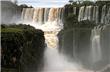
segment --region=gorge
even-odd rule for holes
[[[45,47],[44,58],[44,66],[42,70],[41,68],[41,72],[50,72],[48,71],[59,72],[80,72],[78,71],[87,72],[109,72],[110,68],[110,43],[110,1],[109,1],[104,3],[102,2],[96,3],[87,5],[82,3],[83,4],[68,4],[61,8],[41,8],[21,7],[20,10],[18,9],[19,12],[16,12],[17,14],[10,12],[12,15],[12,20],[9,20],[10,23],[14,23],[14,21],[16,21],[17,24],[21,23],[33,26],[34,27],[37,29],[40,29],[44,31],[45,41],[47,45],[46,49]],[[20,19],[19,20],[15,20],[16,19]],[[2,22],[5,23],[5,21]],[[5,16],[4,19],[6,18]],[[35,72],[37,71],[32,71]]]

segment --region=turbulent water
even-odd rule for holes
[[[62,8],[23,8],[22,15],[22,22],[28,24],[32,25],[33,26],[38,29],[42,29],[44,31],[45,35],[45,41],[47,45],[44,55],[44,68],[42,68],[42,72],[74,72],[90,72],[83,68],[82,64],[75,61],[69,61],[72,60],[66,57],[66,56],[61,53],[60,54],[58,50],[59,48],[58,43],[59,41],[57,37],[58,32],[62,29],[63,29],[63,21],[62,23],[63,17],[63,11],[66,9]],[[78,20],[79,21],[86,20],[95,21],[97,23],[104,23],[109,24],[110,22],[110,8],[105,5],[102,7],[102,11],[101,16],[99,16],[100,12],[99,11],[99,6],[84,6],[80,7],[79,11]],[[101,26],[99,26],[92,29],[91,33],[90,42],[91,40],[91,45],[90,52],[91,60],[93,64],[98,62],[102,60],[103,58],[102,54],[101,41],[101,30],[103,29],[99,27]],[[77,8],[75,7],[73,7],[73,13],[76,14],[77,14]]]
[[[59,41],[57,37],[57,33],[59,32],[58,29],[59,28],[61,27],[58,27],[52,31],[53,30],[48,29],[48,27],[44,26],[46,27],[40,29],[44,29],[46,42],[47,43],[47,47],[44,54],[44,67],[41,72],[81,72],[79,71],[83,72],[81,71],[86,72],[88,72],[88,70],[84,69],[82,65],[81,64],[74,61],[71,62],[67,57],[60,53],[59,54],[58,47],[59,49],[58,45],[58,41]],[[46,30],[45,32],[45,28],[47,28]]]
[[[57,37],[58,32],[63,28],[62,18],[63,14],[63,8],[35,8],[37,9],[29,8],[24,8],[22,14],[22,18],[23,22],[28,24],[28,23],[38,29],[42,29],[44,31],[45,35],[45,37],[46,41],[45,41],[47,45],[44,55],[44,67],[43,67],[41,72],[75,72],[73,71],[77,72],[81,72],[79,71],[83,72],[81,71],[87,72],[87,70],[83,68],[83,66],[81,64],[74,61],[71,61],[70,63],[69,58],[65,57],[63,54],[59,53],[58,48],[58,43],[59,41]]]

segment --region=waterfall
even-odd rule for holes
[[[36,23],[36,22],[42,24],[44,21],[44,8],[36,8],[33,15],[33,22]]]
[[[102,17],[101,17],[101,23],[109,24],[110,23],[110,8],[108,8],[108,10],[107,10],[107,6],[105,5],[102,7],[102,15],[101,15]],[[108,12],[107,12],[108,11]]]
[[[62,16],[63,8],[23,8],[22,15],[22,19],[23,23],[29,23],[40,24],[44,24],[48,22],[61,21]]]
[[[96,9],[97,7],[98,6],[94,6],[93,9],[93,15],[92,20],[95,21],[96,20],[97,12],[96,10],[98,9]]]
[[[109,8],[106,18],[106,24],[110,24],[110,8]]]
[[[44,67],[42,72],[49,71],[57,70],[59,72],[63,72],[67,70],[72,71],[70,70],[74,71],[72,70],[78,71],[82,70],[82,71],[84,70],[83,66],[79,63],[75,62],[77,61],[68,62],[72,59],[66,58],[62,53],[61,55],[58,51],[58,40],[57,35],[59,31],[63,28],[63,21],[62,23],[63,17],[63,13],[64,9],[66,10],[66,8],[28,8],[23,8],[22,15],[22,19],[25,24],[26,22],[38,29],[42,29],[44,31],[46,43],[47,45],[47,47],[44,54]],[[91,59],[93,63],[96,63],[102,60],[102,56],[101,39],[101,31],[102,27],[98,26],[94,28],[91,32],[91,48],[90,46],[91,50],[90,49],[91,53],[91,55],[90,53],[92,59]],[[100,21],[99,18],[99,6],[94,6],[90,5],[92,6],[81,6],[79,10],[78,21],[87,20],[93,21],[97,23]],[[102,13],[101,15],[103,14],[105,16],[101,17],[101,19],[104,24],[105,22],[108,23],[110,22],[110,7],[109,9],[106,13],[108,14],[105,14],[105,7],[102,8]],[[73,11],[71,11],[75,14],[77,14],[77,7],[73,7]],[[71,47],[71,44],[70,45]]]
[[[33,20],[33,15],[34,9],[32,8],[26,8],[28,9],[23,8],[22,15],[23,22],[29,22]]]
[[[82,6],[82,7],[80,7],[80,9],[79,9],[78,21],[82,21],[82,20],[90,20],[90,21],[94,21],[97,24],[98,23],[108,24],[110,22],[110,7],[108,7],[108,9],[107,9],[107,6],[105,5],[102,8],[101,12],[99,12],[99,6]],[[101,14],[101,18],[99,18],[99,14]],[[74,8],[74,7],[73,7]],[[75,9],[74,10],[75,10]],[[73,12],[74,13],[74,12]]]
[[[56,8],[51,8],[49,12],[48,21],[54,21],[58,18],[58,14],[57,16],[58,12]]]
[[[95,21],[97,24],[98,22],[99,10],[98,12],[99,8],[98,6],[83,6],[81,7],[80,7],[78,19],[78,21],[86,20]],[[92,10],[93,10],[93,11],[92,12]]]
[[[109,8],[106,16],[105,23],[106,24],[110,24],[110,8]]]
[[[80,7],[78,19],[78,21],[82,21],[84,17],[84,11],[85,7],[83,6],[81,7]]]
[[[94,7],[93,16],[93,22],[94,20],[97,24],[98,23],[99,15],[99,7],[97,6]]]
[[[38,17],[38,23],[42,24],[43,23],[43,19],[44,15],[43,16],[44,12],[44,8],[40,8],[39,10]]]
[[[58,43],[59,41],[57,37],[58,32],[63,28],[63,24],[62,22],[63,18],[63,14],[64,8],[34,8],[36,9],[32,8],[24,8],[22,14],[22,16],[23,22],[31,21],[29,22],[30,24],[31,25],[35,27],[35,28],[40,29],[44,31],[45,41],[47,45],[47,46],[44,53],[44,66],[41,71],[42,72],[46,72],[47,70],[47,72],[51,71],[58,72],[73,71],[82,71],[86,72],[89,70],[84,69],[82,65],[81,64],[76,62],[77,61],[70,61],[72,60],[66,57],[66,56],[60,53],[59,54]],[[76,13],[76,9],[75,7],[75,12],[73,13]],[[32,14],[29,13],[31,12]]]
[[[23,24],[24,23],[28,24],[28,23],[38,29],[42,29],[45,33],[46,40],[46,44],[47,42],[49,49],[50,47],[55,48],[57,43],[55,42],[57,42],[57,38],[54,37],[56,37],[57,36],[53,36],[60,31],[63,27],[62,21],[63,17],[63,8],[23,8],[22,15]],[[56,38],[54,39],[51,38]]]
[[[73,7],[73,14],[77,15],[76,14],[76,7]]]
[[[100,39],[101,41],[101,36],[100,35],[102,27],[101,29],[100,26],[95,27],[92,31],[91,38],[91,47],[92,55],[91,53],[92,57],[92,60],[94,63],[101,60],[102,58],[102,54],[101,45],[100,41],[101,43]]]
[[[45,8],[44,17],[44,22],[47,22],[48,18],[49,10],[51,8]]]
[[[83,21],[84,20],[91,20],[92,7],[93,6],[86,6],[84,17]]]
[[[106,11],[106,6],[105,4],[102,8],[102,13],[101,17],[102,15],[101,22],[101,23],[105,23]]]

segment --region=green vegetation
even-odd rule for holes
[[[95,1],[97,2],[90,1],[86,1],[80,2],[74,1],[72,2],[70,3],[72,4],[68,4],[66,5],[78,6],[76,7],[83,6],[96,5],[101,6],[105,5],[109,5],[110,7],[110,1]]]
[[[21,71],[23,72],[29,69],[33,70],[29,67],[31,66],[32,68],[36,67],[36,70],[39,63],[40,65],[43,63],[41,63],[43,56],[45,45],[44,32],[40,30],[34,28],[34,27],[28,25],[24,25],[20,24],[18,25],[12,24],[14,25],[8,25],[2,24],[1,27],[1,62],[2,72],[21,72]]]

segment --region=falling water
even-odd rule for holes
[[[105,22],[106,10],[106,5],[104,5],[102,9],[102,14],[101,23],[104,23]]]
[[[94,6],[93,11],[93,21],[96,21],[94,22],[98,23],[99,15],[99,7],[98,6]]]
[[[76,7],[73,7],[73,14],[77,15],[76,14]]]
[[[108,24],[110,21],[110,17],[109,19],[110,15],[110,9],[109,11],[110,7],[107,7],[105,4],[102,8],[102,9],[100,12],[99,9],[100,9],[99,6],[84,6],[80,7],[79,11],[78,20],[78,21],[87,20],[94,21],[95,23],[99,23]],[[99,16],[101,13],[101,19]],[[74,10],[75,10],[75,9],[74,8]]]
[[[92,30],[91,40],[92,44],[91,42],[92,51],[91,49],[92,53],[91,56],[92,54],[92,59],[93,63],[94,63],[101,60],[102,58],[102,54],[101,45],[100,41],[101,43],[100,39],[101,40],[100,38],[101,28],[98,27],[100,26],[96,27]]]
[[[22,15],[23,22],[30,22],[32,20],[33,16],[34,9],[32,8],[23,8]]]
[[[83,6],[81,7],[80,7],[78,19],[78,21],[82,21],[84,17],[84,8],[86,7]]]
[[[91,20],[92,7],[93,6],[86,6],[84,18],[84,20]]]
[[[31,19],[30,24],[31,25],[38,29],[42,29],[43,30],[45,35],[45,40],[47,41],[45,41],[47,45],[44,55],[44,66],[41,72],[75,72],[73,71],[78,72],[82,71],[87,72],[87,70],[83,68],[81,64],[74,61],[72,62],[70,62],[68,58],[63,55],[64,54],[59,53],[58,45],[58,41],[59,41],[57,37],[58,32],[62,29],[63,29],[63,25],[62,21],[63,15],[63,8],[38,8],[34,9],[34,11],[31,11],[33,14],[28,13],[31,12],[28,10],[33,10],[31,7],[31,9],[29,8],[30,9],[26,8],[28,9],[23,9],[22,18],[23,16],[23,21],[25,21],[29,19],[30,21]],[[45,23],[40,25],[38,23]],[[28,16],[30,15],[31,17]]]
[[[45,35],[46,43],[47,43],[47,47],[44,54],[44,67],[41,72],[81,72],[79,71],[84,72],[89,72],[89,71],[83,68],[81,64],[74,61],[70,62],[70,61],[67,57],[60,53],[59,54],[58,47],[58,41],[59,41],[57,37],[58,32],[60,31],[62,27],[61,28],[58,24],[57,26],[58,23],[56,21],[57,25],[56,23],[55,26],[52,27],[56,29],[53,30],[48,27],[49,23],[49,21],[47,25],[46,23],[44,27],[44,25],[41,27],[40,28],[44,31]]]
[[[110,24],[110,9],[109,7],[106,17],[106,23],[104,24]]]

